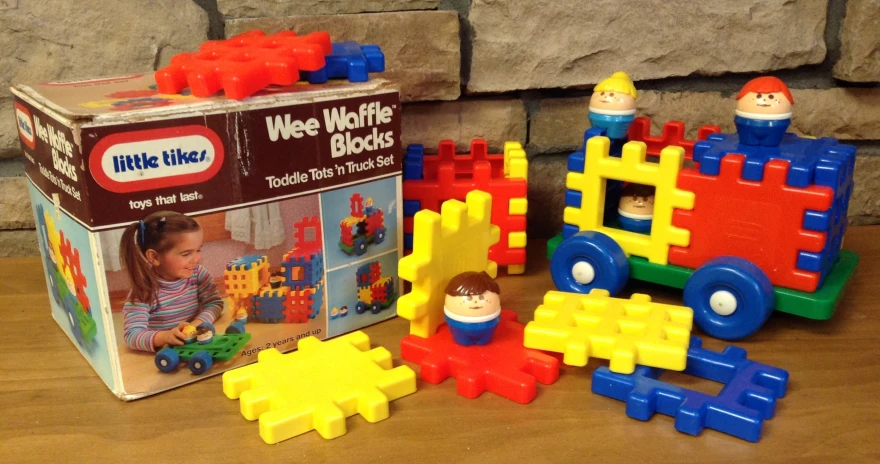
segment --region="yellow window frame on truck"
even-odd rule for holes
[[[584,172],[568,172],[566,179],[566,188],[581,192],[581,204],[580,208],[568,206],[564,210],[564,222],[578,227],[580,231],[597,231],[609,236],[620,245],[627,257],[633,255],[646,258],[651,263],[668,264],[668,250],[671,245],[689,246],[690,231],[672,226],[672,214],[675,208],[693,210],[695,194],[676,188],[678,174],[683,167],[685,149],[675,146],[668,146],[661,151],[659,163],[646,162],[646,144],[638,141],[629,142],[624,145],[621,158],[610,157],[610,139],[597,135],[586,142]],[[642,234],[604,226],[605,197],[607,180],[615,180],[651,186],[655,187],[655,203],[650,236]]]

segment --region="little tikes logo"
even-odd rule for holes
[[[28,109],[18,103],[14,104],[16,123],[20,137],[24,144],[31,149],[36,149],[36,135],[32,117]]]
[[[215,132],[204,126],[192,125],[177,127],[128,132],[110,135],[100,140],[91,152],[89,163],[92,175],[99,185],[112,192],[127,193],[200,183],[211,179],[223,166],[224,154],[221,140]]]

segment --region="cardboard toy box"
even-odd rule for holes
[[[346,333],[394,316],[398,292],[397,265],[402,253],[400,109],[398,88],[380,78],[364,83],[337,82],[270,88],[242,101],[157,93],[151,74],[13,86],[14,105],[54,318],[114,393],[124,400],[136,399],[253,362],[259,351],[272,347],[285,351],[294,350],[299,339],[312,335],[322,339]],[[156,352],[137,350],[134,332],[153,329],[127,317],[123,309],[130,287],[119,245],[123,229],[157,211],[174,211],[194,217],[203,230],[202,265],[225,300],[221,315],[213,322],[215,334],[212,342]]]

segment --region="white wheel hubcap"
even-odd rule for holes
[[[587,285],[591,283],[595,278],[595,270],[592,265],[585,261],[581,261],[574,264],[572,268],[572,274],[574,278],[579,284],[583,285]]]
[[[709,300],[709,304],[712,310],[718,314],[724,316],[728,316],[734,313],[737,308],[737,301],[735,296],[730,292],[723,290],[719,290],[712,294]]]

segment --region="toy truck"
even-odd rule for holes
[[[380,244],[385,240],[386,230],[384,223],[384,213],[380,208],[374,207],[372,198],[363,199],[360,194],[356,193],[350,197],[350,215],[340,222],[341,236],[339,246],[346,254],[362,256],[366,251],[369,243]]]
[[[605,138],[601,130],[587,130],[583,149],[570,155],[563,232],[547,244],[553,280],[559,290],[586,293],[597,287],[617,294],[630,278],[683,289],[684,304],[694,309],[694,321],[703,331],[716,338],[731,340],[750,336],[761,327],[774,310],[819,320],[830,319],[859,258],[854,253],[841,249],[853,179],[855,148],[831,138],[811,139],[787,133],[777,148],[741,145],[736,135],[701,131],[701,140],[667,145],[640,141],[651,121],[641,118],[632,125],[627,144]],[[655,189],[654,215],[649,234],[620,230],[611,205],[618,201],[605,186],[614,182],[647,185]],[[671,122],[663,133],[683,133],[683,123]],[[691,147],[694,167],[682,167]],[[646,161],[646,154],[659,155],[659,162]],[[619,154],[613,153],[613,146],[621,147]]]
[[[163,348],[155,355],[155,363],[161,373],[170,373],[175,371],[181,361],[186,361],[191,372],[196,375],[200,375],[210,370],[215,361],[224,362],[231,360],[251,339],[251,334],[245,333],[244,323],[236,322],[228,327],[225,334],[217,334],[207,343],[191,342],[181,346],[171,346]],[[210,323],[203,323],[199,327],[207,327],[213,334],[214,328]]]
[[[395,302],[397,295],[394,286],[394,282],[392,278],[388,276],[382,276],[381,265],[377,260],[357,267],[356,276],[358,288],[358,301],[355,307],[356,313],[361,314],[365,312],[369,309],[372,314],[379,314],[382,310],[387,308]]]

